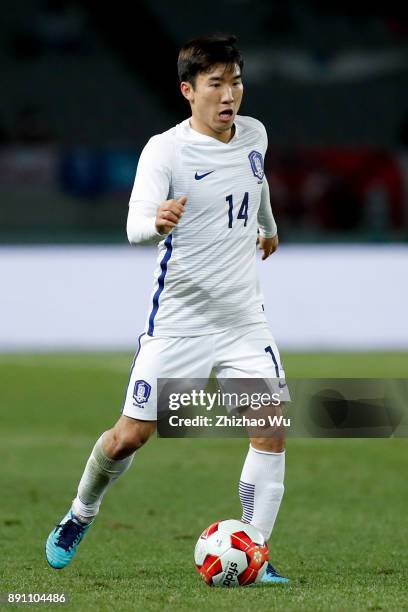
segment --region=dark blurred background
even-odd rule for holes
[[[178,91],[176,64],[179,46],[189,38],[218,31],[236,33],[245,59],[244,73],[245,95],[241,112],[261,119],[269,133],[269,151],[266,168],[281,239],[287,242],[366,241],[385,242],[408,241],[408,7],[401,3],[332,1],[329,8],[317,1],[253,0],[210,0],[199,5],[183,0],[154,0],[103,5],[95,0],[3,0],[0,27],[0,68],[2,79],[0,102],[0,243],[21,244],[44,242],[126,242],[125,227],[128,201],[140,152],[149,137],[188,117],[188,108]]]

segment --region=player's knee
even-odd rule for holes
[[[128,433],[122,433],[124,432],[114,434],[115,454],[119,458],[128,456],[137,450],[142,447],[146,440],[142,439],[136,432]]]
[[[283,438],[273,437],[266,437],[262,438],[251,438],[251,446],[257,450],[265,452],[274,452],[276,453],[283,452],[285,448],[285,443]]]
[[[148,422],[134,421],[127,423],[120,420],[108,433],[108,439],[106,440],[108,448],[108,453],[111,458],[120,459],[127,457],[142,447],[147,441],[155,428],[155,424]]]

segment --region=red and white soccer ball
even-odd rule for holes
[[[213,523],[204,530],[197,542],[195,549],[194,556],[197,569],[206,583],[211,586],[223,586],[228,587],[245,586],[259,582],[267,569],[269,555],[268,546],[260,532],[254,526],[232,519]]]

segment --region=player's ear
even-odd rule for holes
[[[192,102],[194,93],[193,87],[191,83],[186,81],[184,81],[180,83],[180,90],[182,94],[188,101]]]

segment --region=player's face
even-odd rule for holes
[[[243,93],[243,86],[239,66],[235,64],[232,69],[224,64],[219,64],[211,68],[210,72],[197,74],[194,89],[190,83],[182,82],[181,87],[182,94],[190,101],[192,113],[192,127],[200,132],[226,142],[231,138],[233,122],[241,104]]]

